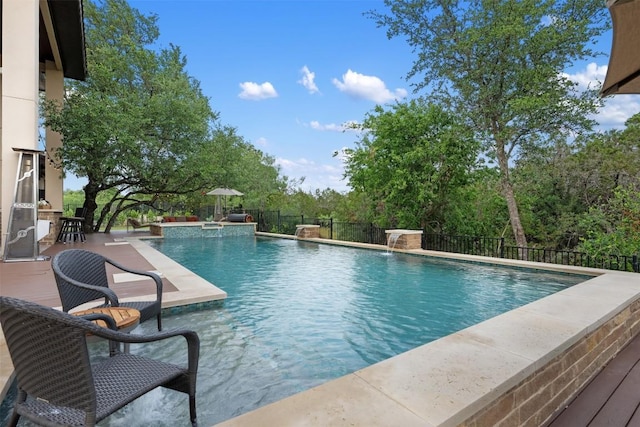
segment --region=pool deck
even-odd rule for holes
[[[524,263],[500,259],[506,265],[551,268],[558,271],[593,274],[594,278],[550,296],[392,358],[219,424],[224,427],[261,425],[304,426],[454,426],[465,422],[488,404],[516,386],[542,366],[613,318],[622,310],[640,299],[640,274]],[[137,239],[150,236],[140,231],[88,235],[88,242],[69,245],[55,244],[42,253],[50,256],[69,247],[82,248],[101,253],[133,268],[160,272],[164,282],[163,307],[195,303],[225,298],[225,293]],[[636,327],[632,343],[590,383],[564,414],[581,405],[596,406],[595,415],[626,405],[628,417],[639,416],[640,392],[636,386],[631,393],[615,394],[615,382],[622,384],[640,374],[640,338]],[[61,306],[49,261],[0,263],[0,294],[24,299],[55,307]],[[149,293],[149,283],[115,280],[110,276],[114,289],[125,298],[142,299]],[[0,387],[8,383],[13,371],[4,340],[0,335]],[[587,426],[589,422],[560,413],[553,426]],[[484,258],[446,254],[449,258],[480,261]],[[520,425],[544,425],[531,418],[524,419]],[[624,362],[627,368],[616,368],[618,362]],[[445,254],[428,252],[428,255],[441,256]],[[370,249],[369,245],[349,244]],[[399,252],[426,253],[420,250]],[[206,357],[206,349],[201,349],[201,355]],[[473,427],[481,424],[466,424]]]

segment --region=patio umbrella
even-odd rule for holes
[[[226,211],[226,196],[240,196],[244,195],[243,193],[234,189],[228,188],[217,188],[205,194],[209,195],[213,195],[217,196],[217,199],[214,211],[214,219],[220,219],[223,215],[221,203],[221,196],[225,196],[225,205],[224,207]]]
[[[600,93],[602,97],[614,94],[640,94],[640,0],[608,0],[607,6],[611,15],[613,26],[613,39],[607,74]]]
[[[226,196],[230,196],[234,195],[236,196],[240,196],[244,195],[244,194],[234,189],[228,188],[217,188],[205,194],[208,194],[206,195]]]

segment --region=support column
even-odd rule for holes
[[[45,135],[46,139],[45,144],[47,156],[45,163],[45,194],[47,201],[49,201],[53,210],[63,210],[63,187],[62,170],[58,168],[50,160],[52,157],[55,162],[55,156],[56,150],[62,146],[62,138],[60,133],[52,131],[50,128],[46,128]],[[62,106],[64,93],[64,83],[63,72],[57,69],[54,62],[46,61],[46,83],[45,95],[47,100],[53,100],[58,101]]]
[[[1,4],[2,10],[2,47],[1,130],[1,176],[0,183],[1,193],[2,225],[0,251],[4,251],[4,244],[7,233],[11,206],[13,204],[15,184],[19,154],[13,151],[12,147],[38,150],[38,97],[39,63],[38,53],[39,39],[39,0],[3,0]]]

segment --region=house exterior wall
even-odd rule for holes
[[[39,103],[39,78],[41,70],[45,71],[46,81],[46,90],[45,94],[48,99],[63,99],[64,74],[54,62],[39,64],[39,22],[40,4],[39,0],[2,0],[2,68],[0,90],[1,101],[0,114],[0,190],[0,257],[3,253],[9,222],[10,212],[13,201],[19,154],[13,148],[33,150],[41,149],[38,139]],[[46,162],[45,171],[45,194],[54,209],[62,210],[63,184],[61,172]],[[46,136],[47,152],[61,145],[60,135],[48,130]]]
[[[4,251],[4,243],[8,229],[10,209],[13,201],[16,174],[19,154],[13,151],[13,147],[34,150],[38,148],[38,93],[39,61],[38,57],[39,35],[39,0],[2,0],[2,36],[3,40],[2,53],[2,75],[1,96],[2,100],[1,139],[1,171],[2,245],[0,251]]]

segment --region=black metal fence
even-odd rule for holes
[[[616,255],[592,256],[582,252],[507,245],[504,238],[497,238],[477,236],[464,236],[422,233],[422,249],[499,258],[518,259],[536,262],[624,271],[640,272],[640,258],[638,254],[630,255]],[[360,223],[336,221],[331,218],[312,218],[301,215],[284,215],[279,211],[263,211],[256,209],[247,209],[242,211],[251,215],[257,224],[257,230],[263,232],[295,235],[297,225],[306,224],[320,225],[320,238],[382,245],[386,245],[386,229],[370,223]],[[204,220],[213,216],[213,206],[204,206],[195,214]],[[65,209],[73,209],[69,204]]]
[[[336,221],[331,218],[326,219],[322,218],[310,218],[303,215],[283,215],[276,211],[263,211],[245,210],[251,215],[257,223],[257,231],[284,234],[295,235],[297,225],[308,224],[321,226],[319,232],[321,238],[366,243],[385,245],[386,239],[385,228],[378,227],[371,223],[355,223]]]
[[[496,238],[473,236],[461,236],[437,234],[429,234],[423,233],[422,238],[422,248],[427,250],[442,251],[472,255],[505,258],[505,247],[503,238]]]
[[[319,219],[314,221],[314,224],[320,225],[320,236],[332,239],[346,241],[365,243],[384,245],[386,244],[386,236],[384,228],[378,227],[371,223],[354,223],[335,221],[332,219]]]
[[[591,256],[582,252],[529,247],[525,248],[506,244],[505,239],[479,236],[462,236],[422,233],[422,249],[499,258],[518,259],[536,262],[624,271],[640,272],[640,260],[638,254],[625,256],[621,255]],[[247,210],[258,224],[257,231],[295,235],[297,225],[306,224],[320,225],[320,237],[330,239],[382,245],[386,245],[386,229],[370,223],[358,223],[342,222],[331,219],[306,218],[302,215],[281,215],[279,211],[269,211]]]
[[[614,255],[592,256],[583,252],[506,245],[504,238],[496,238],[472,236],[463,236],[432,234],[423,234],[422,248],[427,250],[442,251],[465,254],[501,258],[526,260],[533,262],[541,262],[554,264],[607,269],[612,270],[640,272],[640,260],[637,254],[628,256],[620,255]]]
[[[513,246],[506,246],[504,258],[515,259],[525,259],[529,261],[594,268],[623,271],[630,271],[640,273],[640,261],[638,255],[632,255],[628,256],[611,254],[598,256],[592,256],[586,253],[573,251],[536,248],[524,248]]]

